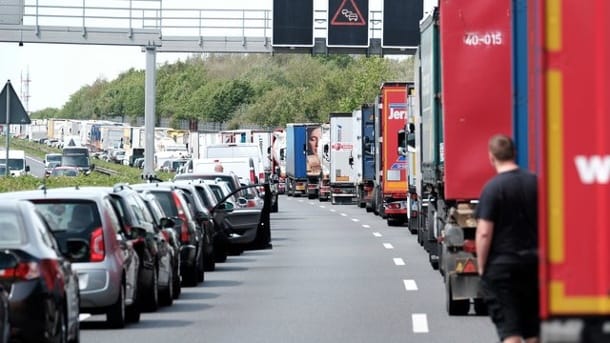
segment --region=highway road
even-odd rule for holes
[[[426,254],[406,227],[388,227],[385,221],[353,205],[332,205],[314,200],[281,196],[280,212],[272,214],[272,250],[247,251],[239,256],[230,256],[226,263],[217,265],[217,271],[206,273],[206,281],[195,288],[184,288],[181,296],[172,307],[161,308],[157,313],[144,313],[140,323],[131,325],[122,330],[113,330],[106,327],[103,316],[83,316],[81,342],[212,342],[216,343],[251,342],[330,342],[424,342],[453,343],[494,342],[498,340],[489,317],[473,315],[449,317],[446,312],[443,281],[439,273],[430,268]]]

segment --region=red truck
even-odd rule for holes
[[[610,230],[610,136],[607,131],[610,127],[609,77],[610,7],[607,1],[554,0],[550,1],[531,1],[533,7],[530,47],[529,54],[534,76],[530,81],[530,109],[535,115],[540,128],[535,131],[541,159],[538,164],[538,174],[540,179],[539,200],[540,275],[542,334],[543,342],[610,342]]]
[[[376,177],[373,195],[373,212],[380,215],[387,220],[388,226],[397,226],[405,224],[408,220],[409,203],[408,170],[407,157],[399,153],[399,141],[398,132],[404,129],[408,118],[407,95],[410,89],[414,89],[414,84],[409,82],[384,82],[380,88],[380,95],[376,98],[375,109],[375,137],[379,137],[376,141]]]

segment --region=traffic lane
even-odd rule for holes
[[[27,156],[26,157],[26,162],[30,167],[30,174],[39,178],[44,176],[45,172],[45,165],[40,160]]]
[[[310,201],[303,201],[297,198],[297,203],[305,203],[328,211],[360,225],[363,230],[367,230],[376,241],[380,250],[384,250],[392,263],[404,263],[404,272],[398,281],[407,295],[407,301],[412,311],[411,318],[411,323],[414,328],[420,330],[424,329],[420,316],[412,317],[424,313],[427,320],[427,327],[426,342],[434,342],[459,341],[451,333],[457,329],[461,332],[467,332],[468,336],[463,338],[465,342],[492,342],[498,339],[493,325],[487,316],[476,316],[472,308],[469,316],[449,316],[446,311],[444,282],[440,272],[432,269],[428,260],[428,256],[424,249],[418,244],[416,235],[412,235],[406,226],[396,227],[387,226],[387,221],[354,205],[330,205],[324,202]]]
[[[230,256],[227,263],[218,265],[217,271],[206,274],[206,283],[196,288],[187,288],[174,306],[151,314],[143,314],[141,323],[129,326],[123,330],[106,330],[103,316],[93,316],[83,324],[83,342],[105,342],[109,340],[159,342],[177,338],[226,342],[245,340],[249,342],[334,342],[338,341],[369,342],[377,339],[386,342],[422,341],[437,341],[434,324],[427,333],[414,333],[413,315],[422,312],[417,306],[429,311],[426,316],[434,318],[433,311],[439,311],[441,317],[451,329],[438,333],[438,341],[473,342],[473,336],[457,338],[455,332],[492,332],[489,322],[479,327],[468,318],[449,318],[441,305],[444,293],[426,294],[428,287],[423,281],[418,285],[423,291],[416,296],[408,295],[402,283],[403,276],[408,273],[409,257],[405,266],[396,266],[393,262],[394,254],[388,254],[371,232],[349,218],[330,209],[347,209],[351,206],[330,206],[326,209],[303,204],[300,200],[281,197],[281,212],[272,215],[273,250],[247,251],[242,256]],[[371,226],[384,222],[371,215],[364,214],[362,219],[371,221]],[[434,283],[441,287],[438,277],[434,276]],[[421,297],[426,299],[422,306],[417,302]],[[480,341],[494,341],[482,337]]]

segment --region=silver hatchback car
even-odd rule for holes
[[[44,190],[15,192],[0,194],[0,198],[30,200],[47,220],[52,229],[57,232],[56,237],[60,245],[76,239],[84,241],[87,251],[83,251],[82,258],[72,261],[73,269],[78,273],[80,294],[80,313],[106,314],[109,325],[115,328],[123,328],[126,322],[137,322],[140,318],[140,311],[137,302],[137,274],[139,263],[138,256],[132,247],[131,240],[138,238],[128,236],[122,230],[121,220],[106,193],[95,187],[85,187],[83,188],[61,188]],[[133,228],[134,235],[141,234],[138,229]]]

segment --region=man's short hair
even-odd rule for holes
[[[502,134],[497,134],[492,137],[489,141],[489,150],[493,157],[497,160],[502,162],[514,160],[515,156],[515,146],[513,140],[509,136]]]

